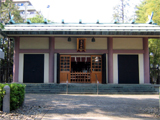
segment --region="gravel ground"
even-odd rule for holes
[[[144,113],[153,115],[154,118],[159,118],[160,120],[160,110],[157,108],[150,107],[148,108],[140,108],[140,111],[143,111]]]
[[[5,113],[1,111],[0,112],[0,120],[11,120],[9,119],[14,120],[30,120],[41,119],[43,117],[44,113],[42,113],[43,111],[44,110],[49,108],[45,106],[41,106],[27,105],[29,106],[25,105],[24,106],[16,110],[14,110],[9,113]]]
[[[7,114],[0,111],[0,120],[35,120],[58,119],[68,119],[72,118],[87,119],[93,119],[91,118],[98,119],[102,118],[107,119],[105,118],[111,119],[109,118],[116,119],[122,119],[141,120],[148,119],[148,120],[152,119],[153,120],[160,119],[160,113],[158,110],[158,104],[159,104],[158,100],[159,96],[157,95],[97,95],[56,95],[46,94],[48,95],[40,94],[26,94],[25,102],[24,106]]]

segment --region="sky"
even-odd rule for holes
[[[121,1],[119,0],[30,0],[32,4],[37,11],[41,11],[44,17],[54,22],[61,22],[63,18],[64,20],[64,22],[79,22],[79,19],[81,19],[83,23],[95,23],[97,20],[98,19],[100,23],[109,23],[114,20],[112,18],[113,11],[113,7],[119,3]],[[132,1],[132,4],[139,4],[140,2],[140,0],[129,0]],[[131,6],[129,10],[131,15],[133,9]],[[50,5],[50,6],[48,9],[47,6]]]

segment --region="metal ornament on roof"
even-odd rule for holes
[[[97,19],[97,24],[99,24],[99,19]]]
[[[31,24],[31,22],[28,18],[27,23],[27,24]]]
[[[117,19],[115,19],[114,24],[118,23]]]
[[[62,19],[62,24],[64,24],[64,19]]]
[[[81,18],[80,20],[79,18],[79,24],[83,23],[82,22]]]
[[[14,18],[13,14],[11,17],[11,12],[9,12],[9,20],[10,18],[9,22],[10,24],[14,24],[15,23],[13,19]]]
[[[134,18],[132,21],[132,24],[136,23],[135,22]]]
[[[148,15],[148,17],[149,21],[147,23],[151,24],[154,23],[152,19],[154,14],[154,12],[152,12],[150,17],[150,15]]]
[[[46,18],[44,20],[44,24],[47,24],[48,22]]]

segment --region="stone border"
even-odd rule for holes
[[[4,86],[3,90],[4,89],[5,90],[5,94],[3,98],[3,112],[9,113],[10,111],[10,88],[8,85]]]

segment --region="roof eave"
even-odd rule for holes
[[[15,34],[20,35],[25,35],[23,34],[30,35],[150,35],[148,36],[160,35],[160,32],[158,31],[3,31],[3,33],[5,33],[7,35],[14,35],[12,34],[17,35]]]
[[[7,35],[5,32],[0,29],[0,38],[6,37]]]

